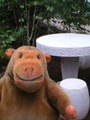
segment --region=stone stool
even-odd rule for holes
[[[77,112],[78,118],[78,120],[84,119],[87,115],[89,110],[89,93],[88,88],[86,82],[80,79],[74,78],[67,78],[69,79],[65,79],[60,82],[60,86],[64,89],[71,99]]]

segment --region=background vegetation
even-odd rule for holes
[[[19,46],[26,44],[30,44],[35,46],[35,42],[36,38],[42,35],[50,33],[59,32],[61,31],[58,31],[51,26],[49,22],[51,18],[55,18],[54,17],[62,19],[62,23],[64,27],[66,27],[69,33],[71,28],[76,29],[82,29],[81,26],[82,25],[90,24],[89,17],[90,19],[90,3],[86,0],[63,0],[0,0],[0,62],[4,59],[5,55],[5,50],[10,47],[12,47],[16,48]],[[47,21],[47,23],[44,23],[45,18]],[[54,22],[56,22],[55,20]]]

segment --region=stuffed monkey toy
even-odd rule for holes
[[[77,120],[77,116],[76,111],[71,100],[65,91],[56,83],[50,78],[47,69],[47,62],[50,62],[51,58],[50,55],[46,54],[44,55],[40,50],[35,47],[29,46],[23,46],[13,51],[12,50],[12,49],[6,53],[6,54],[10,60],[8,64],[7,68],[4,75],[0,80],[0,120],[60,120],[60,113],[65,119],[66,120]]]

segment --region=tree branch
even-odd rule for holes
[[[34,18],[36,14],[36,5],[35,8],[33,16],[33,23],[32,27],[31,34],[28,40],[28,45],[30,45],[30,42],[33,36],[34,31],[35,27],[35,18]]]

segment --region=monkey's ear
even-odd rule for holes
[[[45,57],[48,64],[51,60],[51,56],[48,54],[44,54]]]
[[[13,54],[15,51],[15,49],[11,48],[10,48],[6,50],[5,54],[8,59],[10,59]]]

